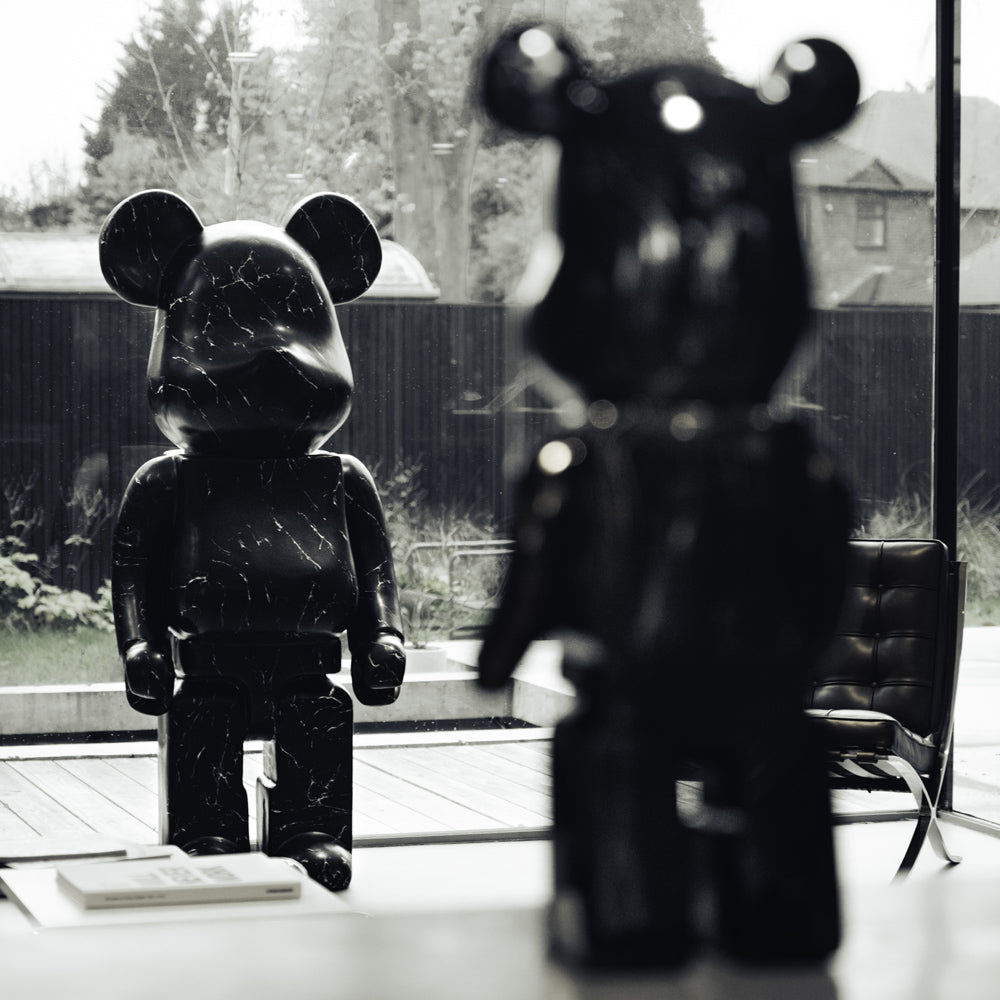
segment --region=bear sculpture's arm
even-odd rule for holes
[[[176,472],[173,457],[166,455],[150,461],[136,472],[124,496],[113,540],[112,596],[118,646],[124,665],[127,698],[132,707],[145,714],[160,715],[168,710],[173,695],[174,677],[165,612],[168,606],[169,566],[169,530],[173,520],[176,494]]]
[[[499,605],[485,631],[478,662],[480,684],[489,688],[498,688],[508,681],[531,643],[556,629],[571,629],[573,622],[572,598],[565,581],[573,578],[576,568],[571,555],[582,544],[581,527],[566,506],[575,485],[565,469],[551,470],[544,458],[547,448],[543,447],[518,486],[515,513],[515,548]]]
[[[402,625],[391,549],[381,502],[371,475],[360,461],[346,454],[343,459],[347,522],[351,551],[357,577],[359,591],[357,611],[347,631],[352,658],[351,673],[354,696],[365,705],[388,705],[398,698],[405,668]]]

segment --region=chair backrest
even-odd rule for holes
[[[919,736],[948,736],[940,730],[950,725],[950,704],[953,699],[957,656],[953,589],[949,584],[949,559],[947,547],[939,540],[850,540],[845,591],[836,634],[807,682],[806,708],[868,710],[887,714]]]

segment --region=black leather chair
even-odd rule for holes
[[[807,714],[814,720],[828,754],[832,788],[911,791],[917,802],[917,825],[896,876],[903,876],[911,869],[926,838],[940,857],[953,864],[961,859],[947,850],[938,823],[938,811],[952,745],[953,717],[965,602],[965,564],[950,561],[946,546],[938,540],[859,540],[850,540],[846,590],[835,637],[810,679],[806,695]]]

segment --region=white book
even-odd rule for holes
[[[304,870],[287,859],[254,853],[117,861],[80,865],[56,865],[56,882],[62,892],[84,909],[161,906],[179,904],[298,899],[301,895]]]

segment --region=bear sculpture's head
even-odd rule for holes
[[[186,201],[167,191],[153,190],[138,193],[118,205],[106,219],[99,242],[101,268],[110,286],[126,301],[158,309],[148,367],[149,400],[157,425],[178,448],[195,454],[276,456],[305,454],[314,450],[348,418],[354,379],[333,306],[354,299],[370,287],[381,267],[381,242],[366,214],[351,199],[331,193],[315,194],[298,204],[283,229],[250,220],[204,226]]]
[[[852,59],[834,43],[817,39],[793,43],[784,51],[770,77],[756,91],[694,64],[654,66],[606,83],[592,75],[561,29],[543,24],[510,29],[487,52],[480,82],[482,104],[493,120],[523,135],[553,137],[560,148],[552,224],[530,266],[529,280],[542,286],[529,326],[529,340],[542,358],[590,399],[699,399],[715,405],[745,405],[764,401],[791,354],[807,315],[808,292],[797,223],[791,161],[794,145],[822,137],[850,120],[859,97],[859,80]]]

